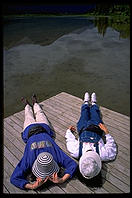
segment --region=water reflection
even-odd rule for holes
[[[130,38],[130,25],[129,18],[124,19],[124,20],[108,17],[95,17],[94,22],[94,24],[97,28],[98,30],[98,34],[99,33],[103,35],[103,38],[106,33],[107,28],[110,27],[114,29],[119,32],[119,39],[122,38],[127,39],[125,38]]]
[[[6,24],[4,28],[4,118],[12,114],[19,111],[23,108],[20,102],[21,95],[28,98],[35,92],[39,97],[39,101],[42,101],[58,93],[63,91],[82,98],[82,94],[87,90],[91,93],[95,91],[99,99],[101,105],[124,114],[129,115],[130,107],[129,103],[130,99],[129,87],[130,71],[129,64],[130,50],[129,46],[130,42],[129,39],[120,39],[118,38],[124,36],[129,36],[129,29],[115,25],[108,17],[97,18],[93,19],[85,17],[49,17],[45,18],[42,17],[38,18],[26,18],[14,20],[11,24]],[[116,25],[127,25],[126,22],[120,24],[117,20]],[[105,37],[103,40],[97,33],[97,32]],[[124,29],[128,31],[128,34],[124,33]],[[113,31],[114,26],[117,30]]]

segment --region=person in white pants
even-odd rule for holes
[[[44,123],[48,125],[49,127],[50,125],[50,124],[44,112],[40,106],[37,102],[36,95],[33,95],[32,98],[33,106],[33,110],[32,107],[26,99],[22,98],[22,101],[26,104],[25,109],[25,118],[24,125],[24,129],[31,124],[38,123]],[[34,114],[33,112],[34,110]]]

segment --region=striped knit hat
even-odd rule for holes
[[[58,164],[54,161],[53,157],[50,153],[46,152],[44,152],[40,153],[37,157],[37,158],[34,162],[33,166],[32,167],[32,171],[35,176],[44,179],[47,177],[45,176],[49,176],[56,172],[57,173],[59,172],[59,168]]]

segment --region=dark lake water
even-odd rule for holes
[[[126,115],[130,115],[130,42],[128,25],[125,29],[118,21],[111,22],[108,18],[98,18],[72,17],[19,17],[4,20],[3,40],[4,68],[4,118],[23,109],[20,99],[23,96],[30,100],[33,93],[36,93],[40,102],[61,92],[67,92],[78,97],[83,98],[84,93],[88,91],[89,93],[96,92],[98,104],[105,107],[124,114]]]

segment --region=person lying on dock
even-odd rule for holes
[[[42,185],[48,180],[52,181],[54,183],[64,183],[67,179],[72,178],[75,172],[77,167],[77,163],[71,158],[63,152],[53,139],[53,132],[50,126],[50,124],[44,112],[40,106],[37,101],[36,95],[35,94],[32,97],[33,109],[32,111],[32,107],[26,99],[22,98],[22,100],[26,106],[25,107],[25,114],[24,129],[22,133],[22,139],[26,144],[23,157],[22,158],[16,167],[12,175],[11,174],[10,182],[17,187],[21,189],[35,189]],[[36,177],[36,181],[33,183],[29,182],[26,177],[26,173],[30,171]],[[59,178],[58,174],[61,167],[63,167],[65,171],[63,176]],[[33,112],[34,109],[34,114]]]
[[[113,160],[116,158],[117,152],[117,147],[114,139],[110,134],[107,128],[103,123],[101,116],[101,113],[97,104],[96,98],[96,94],[92,92],[91,99],[91,103],[90,101],[90,97],[88,92],[86,92],[84,96],[84,103],[82,104],[81,111],[81,115],[77,124],[77,129],[79,137],[78,140],[75,138],[74,133],[76,130],[74,126],[70,126],[67,130],[65,135],[67,148],[70,153],[72,157],[79,159],[79,170],[82,176],[87,179],[90,179],[96,176],[100,173],[102,166],[102,162],[100,161],[106,161]],[[105,134],[106,142],[105,144],[102,138],[103,134]]]

